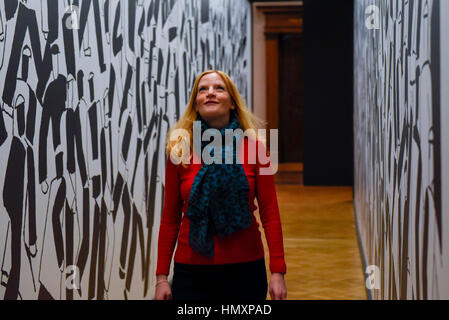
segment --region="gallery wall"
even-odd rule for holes
[[[155,271],[158,229],[164,194],[165,155],[164,148],[166,134],[185,109],[195,77],[205,69],[220,69],[230,74],[244,97],[250,99],[250,51],[251,37],[250,4],[245,0],[67,0],[29,1],[9,0],[0,2],[0,220],[0,299],[148,299],[154,296]]]
[[[449,200],[449,117],[447,88],[449,84],[449,48],[448,44],[449,30],[447,20],[449,6],[446,0],[396,0],[357,0],[355,4],[354,123],[355,171],[354,200],[356,217],[367,274],[367,286],[370,296],[375,299],[449,299]]]

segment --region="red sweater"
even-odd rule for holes
[[[273,175],[261,175],[259,168],[264,167],[269,167],[271,163],[261,164],[258,157],[255,164],[250,164],[247,157],[243,158],[244,152],[247,156],[252,149],[248,147],[248,138],[244,138],[244,146],[238,154],[249,183],[249,190],[248,199],[253,220],[253,224],[249,227],[222,238],[214,235],[214,254],[212,258],[206,257],[194,251],[189,244],[189,219],[186,214],[191,187],[196,175],[201,168],[201,164],[190,164],[186,167],[173,164],[169,156],[166,164],[165,185],[165,197],[159,232],[158,251],[158,257],[156,275],[163,274],[168,275],[173,252],[177,241],[177,247],[174,259],[176,263],[210,265],[237,263],[253,261],[264,257],[264,250],[259,229],[254,213],[257,208],[253,200],[257,198],[262,225],[264,229],[269,249],[270,263],[270,273],[286,273],[284,254],[282,230]],[[259,142],[256,148],[262,148],[261,152],[266,152],[263,144]],[[197,155],[193,152],[193,156],[197,159]]]

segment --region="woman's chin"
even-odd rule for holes
[[[206,119],[213,119],[219,117],[223,117],[223,116],[222,112],[217,111],[219,110],[215,110],[209,109],[211,110],[206,110],[201,113],[201,116]]]
[[[216,105],[206,105],[203,110],[203,112],[208,113],[219,113],[220,111],[220,107]]]

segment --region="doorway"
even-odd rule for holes
[[[279,163],[303,163],[303,90],[304,86],[303,79],[303,59],[302,36],[299,34],[281,34],[279,38]]]
[[[303,101],[304,84],[303,79],[303,19],[302,2],[287,4],[259,4],[254,7],[255,41],[263,42],[265,56],[262,64],[255,54],[254,63],[259,65],[254,67],[256,74],[257,67],[263,67],[265,72],[264,92],[266,92],[265,99],[265,117],[267,124],[267,129],[278,129],[278,158],[279,162],[278,171],[275,177],[276,183],[289,184],[303,184],[303,126],[303,112],[304,108]],[[263,37],[256,35],[258,30],[263,32]],[[254,79],[256,82],[258,78],[255,73]],[[263,18],[263,30],[260,22]],[[255,95],[254,101],[258,100]],[[269,138],[266,143],[270,144]]]

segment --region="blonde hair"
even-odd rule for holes
[[[265,127],[265,122],[253,114],[247,107],[236,86],[230,77],[224,72],[217,70],[207,70],[209,71],[202,72],[196,79],[192,89],[189,102],[185,111],[179,120],[167,133],[166,151],[169,157],[173,148],[178,157],[182,157],[183,148],[187,143],[190,148],[190,159],[193,154],[192,150],[193,146],[193,124],[197,119],[197,113],[195,109],[195,106],[199,83],[202,77],[208,74],[216,73],[223,79],[232,102],[235,107],[234,111],[240,123],[242,130],[245,131],[252,128],[258,139],[257,130]],[[179,135],[177,141],[170,141],[171,134],[178,129],[184,129],[188,134],[187,136],[183,136]]]

